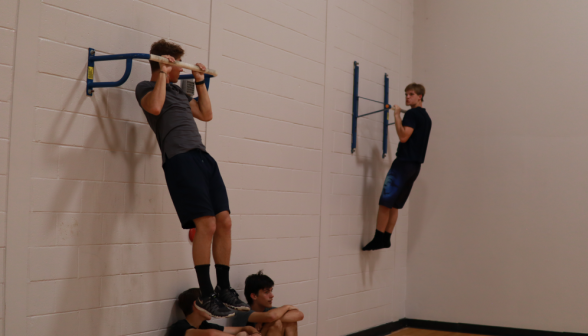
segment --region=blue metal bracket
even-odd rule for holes
[[[122,85],[128,80],[132,69],[132,59],[143,59],[150,60],[150,54],[140,53],[117,54],[113,55],[96,56],[94,48],[89,48],[88,58],[87,81],[87,85],[86,92],[87,96],[93,96],[94,88],[115,87]],[[126,60],[126,69],[121,79],[115,82],[94,82],[95,66],[95,62],[102,61],[109,61],[111,60]],[[211,76],[205,73],[205,84],[208,91]],[[192,74],[188,74],[184,75],[180,75],[178,79],[192,79],[194,78]]]
[[[385,158],[387,154],[388,126],[395,123],[388,123],[389,119],[389,110],[391,107],[388,102],[389,96],[388,92],[389,90],[389,79],[387,74],[385,74],[384,81],[384,102],[377,101],[359,96],[358,93],[359,69],[357,60],[354,63],[354,86],[353,90],[352,133],[352,140],[351,153],[355,153],[357,142],[357,119],[362,117],[381,112],[384,112],[383,129],[383,153],[382,158]],[[366,100],[383,104],[383,109],[359,115],[358,114],[358,106],[360,98]]]

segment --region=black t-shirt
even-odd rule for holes
[[[178,154],[184,153],[196,148],[206,151],[205,147],[191,111],[190,102],[192,98],[188,95],[177,85],[168,83],[166,86],[166,98],[160,114],[156,116],[144,110],[143,111],[151,128],[155,133],[162,155],[163,162]],[[149,81],[143,81],[138,84],[135,93],[140,106],[141,101],[145,95],[153,90],[156,83]]]
[[[220,331],[224,331],[224,327],[219,325],[214,324],[203,321],[199,327],[197,328],[189,324],[189,323],[185,318],[184,320],[180,320],[175,323],[168,328],[168,336],[185,336],[187,330],[192,329],[215,329]]]
[[[410,109],[406,112],[402,122],[403,126],[410,127],[414,129],[412,134],[406,143],[399,143],[396,155],[399,160],[406,161],[424,163],[428,142],[432,124],[430,117],[424,108],[420,107]]]

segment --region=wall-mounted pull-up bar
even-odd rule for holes
[[[389,82],[388,74],[385,74],[384,81],[384,102],[374,100],[359,96],[358,93],[359,71],[358,62],[354,61],[354,79],[353,98],[352,131],[352,140],[351,153],[354,153],[356,149],[357,139],[357,119],[362,117],[381,112],[384,112],[383,125],[383,153],[382,157],[385,158],[387,154],[387,148],[388,126],[395,123],[388,123],[389,119],[389,110],[391,107],[388,102]],[[358,114],[359,98],[366,100],[383,104],[383,109],[359,115]],[[402,113],[406,112],[405,110],[401,110]]]
[[[216,71],[211,69],[204,71],[195,65],[183,62],[170,63],[166,58],[156,55],[140,53],[134,53],[110,55],[96,56],[94,49],[89,48],[88,60],[87,85],[86,94],[91,97],[95,87],[96,88],[120,86],[125,83],[129,77],[131,72],[133,59],[144,59],[171,65],[194,71],[203,72],[205,75],[205,83],[208,90],[210,77],[216,77],[217,75]],[[119,81],[113,82],[94,82],[94,63],[100,61],[109,61],[111,60],[126,60],[126,67],[124,75]],[[186,74],[179,77],[181,79],[190,79],[194,78],[192,74]]]

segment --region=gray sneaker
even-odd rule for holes
[[[199,310],[206,312],[215,318],[224,318],[234,316],[234,311],[230,309],[221,302],[215,294],[211,295],[213,296],[203,298],[201,294],[196,300],[196,305]]]
[[[240,299],[238,293],[232,288],[226,289],[222,289],[218,286],[215,287],[215,293],[218,298],[223,304],[232,309],[240,311],[249,311],[250,309],[249,305],[241,300]]]

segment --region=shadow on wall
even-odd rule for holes
[[[122,199],[125,205],[121,214],[132,213],[136,207],[134,197],[136,189],[136,171],[146,156],[135,154],[142,148],[149,148],[156,145],[155,138],[137,139],[136,129],[127,125],[121,126],[123,121],[109,118],[108,100],[121,101],[120,90],[101,89],[110,91],[105,94],[88,97],[78,84],[69,93],[60,110],[65,111],[67,106],[75,106],[68,111],[79,111],[86,100],[90,99],[94,107],[95,114],[91,116],[77,113],[60,115],[49,127],[55,132],[52,143],[59,145],[69,144],[68,137],[75,133],[83,135],[83,143],[73,145],[123,155],[125,175],[123,179],[127,189],[127,199],[122,195],[118,195],[115,200],[105,200],[105,195],[110,195],[104,169],[102,179],[95,181],[83,181],[82,198],[89,195],[96,204],[91,205],[92,209],[83,209],[87,202],[82,202],[78,220],[71,228],[71,235],[77,235],[81,219],[87,215],[99,217],[98,224],[102,226],[100,235],[86,253],[95,253],[92,259],[101,265],[94,265],[96,275],[85,275],[88,282],[95,285],[83,291],[98,289],[100,300],[97,309],[91,309],[93,325],[95,334],[109,334],[118,335],[122,318],[120,308],[104,307],[101,289],[105,278],[123,273],[115,271],[120,263],[122,249],[111,249],[118,239],[115,231],[120,231],[114,225],[106,226],[105,214],[117,212],[111,207]],[[48,207],[53,211],[59,211],[63,204],[70,204],[74,197],[79,197],[73,190],[60,183]],[[75,247],[64,262],[70,270],[66,274],[78,274],[73,280],[78,286],[82,287],[79,265],[80,247],[87,243],[77,240]],[[57,293],[55,299],[55,307],[71,307],[71,295]],[[184,316],[175,303],[167,319],[169,325]],[[59,162],[79,162],[79,157],[70,157],[74,153],[60,151]],[[57,335],[62,333],[64,326],[57,322],[47,334]],[[82,118],[95,118],[97,122],[89,128],[84,126],[90,125]],[[93,195],[85,189],[92,184],[98,186],[93,191],[97,194]],[[78,78],[84,81],[86,74],[85,67]],[[116,321],[114,326],[106,321]],[[101,164],[106,165],[105,155]],[[130,289],[121,287],[122,292]],[[41,153],[41,155],[51,155],[51,153]],[[149,225],[143,229],[152,229]],[[83,125],[83,130],[79,129]]]
[[[384,179],[388,169],[390,159],[386,159],[384,164],[382,159],[381,148],[374,146],[371,151],[371,156],[356,156],[356,162],[363,166],[362,214],[363,230],[360,249],[372,239],[375,231],[379,198]],[[376,264],[386,250],[386,248],[378,251],[364,252],[360,252],[360,261],[363,280],[363,283],[372,282]],[[367,277],[369,272],[369,280]]]

